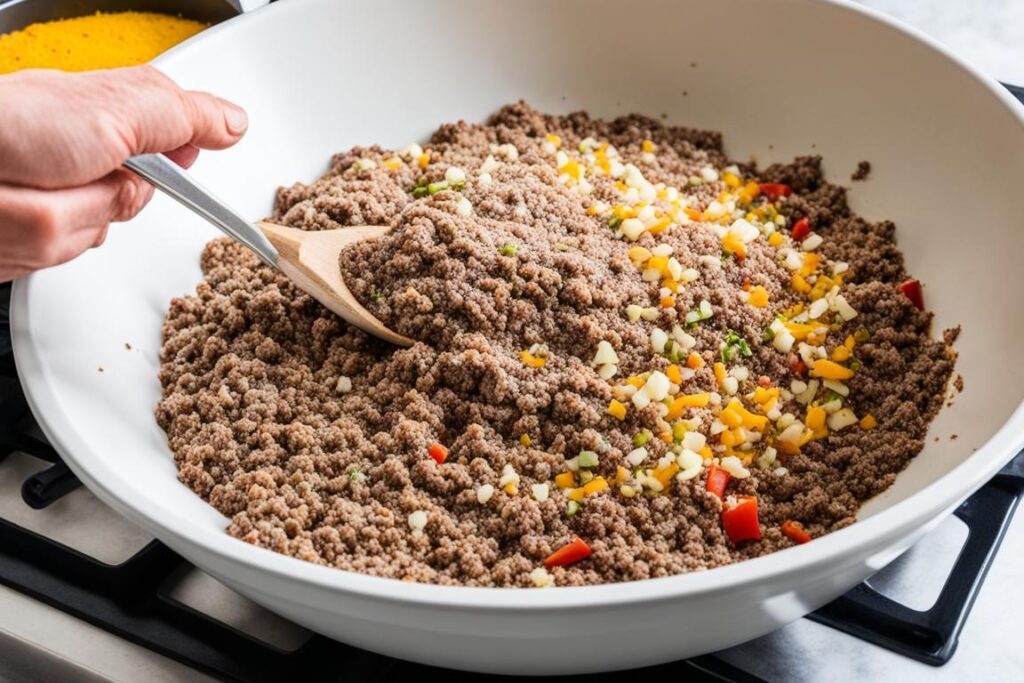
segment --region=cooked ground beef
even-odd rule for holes
[[[327,566],[414,581],[482,586],[578,585],[649,578],[714,567],[790,546],[782,522],[796,519],[813,537],[850,524],[862,502],[884,490],[922,446],[929,421],[941,406],[954,361],[952,330],[944,341],[929,339],[930,314],[916,309],[897,287],[906,277],[891,222],[870,223],[850,212],[843,189],[825,182],[817,156],[763,169],[728,166],[719,135],[631,116],[604,123],[586,115],[544,116],[521,103],[505,107],[486,125],[461,123],[442,126],[423,149],[358,148],[335,156],[325,178],[279,190],[273,221],[312,230],[368,224],[393,225],[386,238],[344,251],[340,265],[355,294],[385,323],[418,343],[398,350],[344,323],[242,247],[221,238],[206,246],[197,294],[173,300],[165,325],[158,422],[166,430],[182,481],[232,520],[227,532],[249,542]],[[824,269],[807,276],[808,287],[833,279],[857,317],[846,321],[831,306],[823,350],[857,373],[833,389],[820,385],[811,405],[845,409],[878,422],[830,429],[783,449],[784,424],[811,412],[790,390],[810,382],[807,351],[797,344],[786,354],[768,331],[781,311],[796,330],[813,306],[786,263],[805,252],[788,234],[802,220],[825,241],[817,249]],[[706,490],[707,469],[681,480],[673,470],[660,493],[653,482],[687,442],[684,431],[705,433],[704,464],[736,462],[726,496],[757,495],[762,539],[733,543],[722,528],[723,500]],[[693,221],[678,215],[669,229],[623,240],[622,208],[635,199],[620,178],[584,172],[582,185],[568,163],[581,147],[609,167],[632,160],[659,195],[650,205],[686,207]],[[747,404],[758,388],[779,394],[763,433],[747,432],[747,443],[724,446],[722,407],[734,400]],[[654,371],[671,376],[687,365],[673,392],[708,394],[709,402],[673,418],[664,402],[633,402],[627,380],[643,384]],[[714,221],[715,203],[747,187],[744,210],[761,232],[739,248],[721,236],[734,217]],[[688,281],[667,297],[637,254],[636,246],[655,251],[669,244]],[[602,477],[610,486],[572,505],[554,480],[592,450],[600,462],[573,475],[577,490],[587,477]],[[537,574],[545,559],[578,536],[594,551],[585,561]],[[699,360],[652,349],[656,329],[688,342]],[[603,378],[591,362],[601,341],[615,348],[615,376]],[[790,196],[749,198],[751,180],[788,185]],[[711,304],[713,316],[684,325],[703,300]],[[728,381],[713,371],[726,339]],[[649,433],[640,466],[625,459]],[[443,465],[428,454],[434,443],[448,448]],[[770,242],[774,211],[786,227]],[[608,413],[613,400],[622,400],[622,419]],[[752,305],[762,287],[770,305]]]
[[[858,162],[857,168],[851,176],[851,180],[858,181],[866,180],[871,172],[871,163],[865,160]]]

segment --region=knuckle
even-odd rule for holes
[[[61,218],[56,210],[48,204],[38,203],[31,207],[30,220],[33,227],[33,234],[36,247],[42,250],[46,250],[60,240],[62,225]]]
[[[177,87],[171,79],[163,73],[154,67],[148,64],[126,67],[124,71],[128,74],[130,83],[125,83],[130,87],[146,86],[160,88],[170,88],[177,89]]]
[[[98,231],[96,239],[92,245],[94,248],[102,245],[106,240],[110,225],[107,223],[101,227]]]
[[[112,219],[116,221],[126,221],[135,217],[148,202],[152,195],[152,187],[138,178],[128,177],[117,194],[112,212]]]

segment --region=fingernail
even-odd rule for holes
[[[232,135],[239,136],[246,132],[248,125],[248,117],[245,111],[236,105],[229,102],[224,101],[225,117],[226,124],[229,131]]]

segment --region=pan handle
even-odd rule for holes
[[[243,13],[255,10],[265,6],[273,0],[238,0],[238,3]]]

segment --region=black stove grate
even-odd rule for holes
[[[170,596],[167,579],[191,566],[159,541],[153,541],[120,565],[106,564],[0,518],[0,582],[135,643],[226,681],[257,682],[303,678],[314,681],[407,679],[442,675],[448,681],[478,680],[478,675],[437,669],[370,653],[317,635],[292,652],[284,652],[190,608]],[[811,615],[811,619],[928,664],[943,665],[955,653],[959,636],[1024,490],[1024,457],[1022,453],[953,513],[968,525],[969,536],[934,606],[921,612],[892,601],[864,583]],[[21,493],[27,505],[39,510],[81,485],[52,447],[22,429],[30,413],[19,383],[11,350],[9,311],[10,284],[0,284],[0,461],[17,450],[39,458],[51,464],[25,480]],[[631,672],[683,676],[692,681],[728,681],[754,683],[762,680],[710,655]],[[586,677],[595,680],[621,678],[618,673]],[[1024,89],[1007,86],[1023,103]]]

